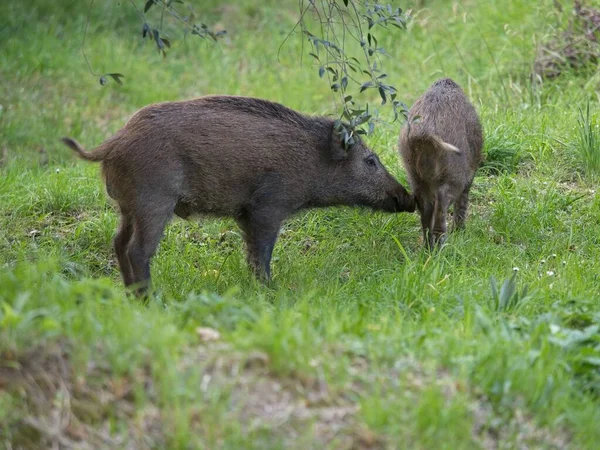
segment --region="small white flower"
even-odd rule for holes
[[[555,275],[555,272],[551,270],[550,270],[546,272],[547,276],[549,276],[550,277]]]
[[[513,267],[513,269],[511,269],[515,272],[518,272],[520,270],[519,267]]]
[[[60,169],[58,168],[56,168],[55,172],[58,173],[60,172]]]
[[[545,258],[544,260],[543,258],[540,262],[540,264],[545,264],[546,262]]]

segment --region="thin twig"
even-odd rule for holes
[[[90,0],[90,5],[88,11],[88,15],[87,15],[83,38],[81,46],[81,50],[82,54],[90,72],[93,76],[99,76],[93,70],[91,65],[89,62],[84,49],[86,38],[90,20],[91,11],[94,1],[95,0]]]
[[[140,16],[140,17],[145,24],[145,16],[137,6],[134,0],[130,0],[130,2],[136,10]]]
[[[283,40],[278,49],[277,55],[277,59],[279,63],[280,61],[280,53],[282,48],[287,41],[295,31],[299,25],[303,22],[304,18],[304,16],[309,9],[310,5],[303,9],[302,11],[303,1],[304,0],[299,0],[299,4],[301,12],[301,16],[300,17],[292,29],[286,36]],[[302,50],[301,53],[301,57],[302,59],[303,52]]]

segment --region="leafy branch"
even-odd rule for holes
[[[182,0],[146,0],[142,11],[138,6],[135,0],[130,0],[132,7],[136,10],[142,21],[142,37],[153,41],[159,53],[166,57],[167,50],[171,48],[171,40],[164,31],[165,18],[169,17],[174,20],[188,32],[201,38],[216,42],[221,37],[226,34],[226,30],[215,31],[211,29],[204,23],[197,24],[195,15],[191,7]],[[90,13],[95,0],[90,0],[90,5],[85,27],[81,49],[84,58],[91,74],[95,76],[99,76],[99,80],[102,85],[107,84],[109,77],[122,86],[123,74],[115,73],[98,74],[94,72],[85,52],[85,42],[89,25]],[[155,11],[159,11],[160,17],[154,25],[148,20],[148,15]],[[187,7],[188,12],[185,14],[178,9],[177,4]]]
[[[217,42],[218,38],[226,34],[225,29],[217,32],[210,29],[206,24],[202,23],[199,25],[195,23],[196,17],[191,7],[187,5],[188,11],[188,15],[184,15],[174,6],[177,4],[185,5],[183,0],[147,0],[145,4],[143,13],[137,6],[134,0],[130,0],[131,3],[141,17],[143,23],[142,32],[142,37],[147,38],[155,42],[158,51],[166,58],[166,50],[171,47],[170,39],[162,32],[164,25],[165,13],[180,23],[186,30],[199,37]],[[147,14],[154,5],[160,9],[160,22],[158,26],[151,26],[147,20]]]
[[[369,90],[376,90],[381,98],[381,105],[391,104],[395,121],[400,115],[407,117],[408,107],[397,98],[397,89],[386,81],[387,74],[383,71],[381,57],[387,55],[385,49],[379,45],[375,32],[379,28],[388,28],[393,27],[404,30],[408,18],[400,8],[395,8],[388,4],[380,4],[378,0],[372,1],[350,0],[299,0],[301,16],[296,26],[308,40],[311,46],[309,54],[318,66],[319,76],[328,80],[336,102],[341,104],[342,112],[335,126],[346,147],[355,143],[355,135],[370,134],[375,126],[375,116],[377,111],[366,102],[362,107],[349,92],[352,85],[358,89],[359,93]],[[347,48],[348,41],[354,41],[360,45],[361,60],[352,55]],[[318,32],[312,32],[310,26],[318,26]]]

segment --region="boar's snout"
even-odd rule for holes
[[[405,187],[396,180],[381,162],[378,156],[361,142],[353,146],[348,156],[337,168],[336,172],[339,182],[331,185],[341,187],[340,191],[345,191],[346,199],[340,203],[360,205],[387,212],[415,212],[415,201],[414,196],[408,193]]]
[[[388,212],[415,212],[416,206],[415,197],[407,192],[407,190],[401,185],[399,184],[394,190],[387,192],[387,196],[381,205],[381,209]]]

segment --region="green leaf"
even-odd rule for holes
[[[325,72],[325,69],[322,65],[319,69],[319,77],[321,77],[322,78]]]
[[[369,124],[368,130],[368,134],[371,135],[373,133],[375,126],[374,122],[370,121]]]
[[[382,104],[383,106],[386,102],[387,101],[386,96],[385,90],[381,87],[378,88],[379,92],[379,93],[382,99]]]
[[[374,83],[371,81],[367,81],[361,85],[360,92],[362,92],[369,88],[370,88],[374,87]]]
[[[117,84],[122,85],[123,85],[123,83],[120,78],[124,78],[124,75],[120,73],[108,73],[110,74],[106,74],[111,77]]]
[[[1,321],[0,322],[0,328],[7,328],[14,325],[18,324],[21,320],[20,314],[15,312],[12,307],[7,303],[5,301],[2,305],[4,313]]]
[[[359,126],[367,122],[371,119],[371,115],[369,114],[365,114],[356,118],[355,121],[354,125],[357,126]]]
[[[600,357],[586,357],[582,360],[588,364],[595,366],[600,367]]]
[[[164,49],[164,44],[161,38],[160,39],[160,34],[158,29],[154,29],[153,32],[154,39],[158,48],[159,52]]]
[[[516,287],[516,282],[515,280],[516,276],[516,272],[514,272],[511,278],[505,280],[500,290],[499,297],[501,307],[504,311],[509,306],[513,297],[515,293]]]
[[[144,9],[144,13],[147,13],[150,8],[154,5],[154,0],[148,0],[145,5]]]

